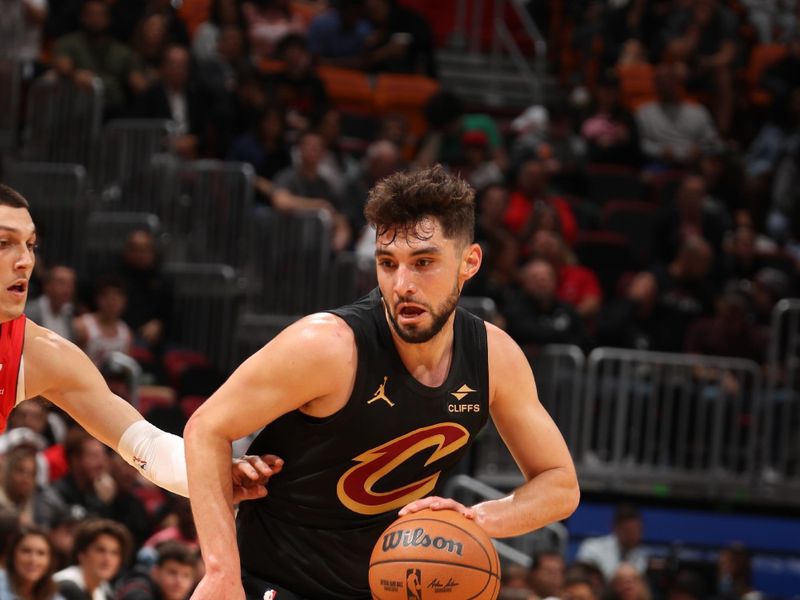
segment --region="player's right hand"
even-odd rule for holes
[[[263,456],[245,455],[233,460],[232,468],[233,498],[234,503],[260,498],[266,496],[267,492],[266,486],[271,476],[280,472],[283,465],[283,460],[275,455],[268,454]]]
[[[190,599],[191,600],[246,600],[240,577],[238,573],[233,577],[220,573],[216,575],[210,573],[206,573],[196,588]]]

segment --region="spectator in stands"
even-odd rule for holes
[[[0,10],[2,14],[0,21],[0,55],[15,60],[21,69],[22,77],[26,80],[32,79],[41,68],[39,61],[42,48],[42,35],[48,12],[48,0],[14,0],[0,2]]]
[[[348,180],[354,176],[358,170],[358,162],[342,147],[342,130],[341,126],[342,118],[341,112],[332,106],[317,116],[312,128],[319,133],[325,145],[326,150],[320,163],[319,172],[333,187],[336,195],[342,199]]]
[[[367,68],[374,72],[414,73],[436,78],[436,65],[433,35],[430,26],[424,18],[410,9],[400,5],[396,0],[365,0],[366,16],[373,30],[366,41],[367,57]]]
[[[110,276],[99,280],[95,287],[95,296],[96,312],[82,314],[74,320],[76,342],[98,367],[102,366],[112,352],[130,353],[133,337],[131,330],[122,319],[127,303],[127,290],[123,280]]]
[[[505,310],[509,333],[519,344],[538,346],[555,343],[585,346],[587,338],[582,320],[571,306],[558,300],[556,295],[557,279],[555,270],[551,264],[541,259],[533,259],[524,265],[519,273],[520,289],[509,298]]]
[[[272,59],[280,42],[288,35],[302,33],[304,29],[302,21],[292,14],[289,0],[251,0],[243,3],[242,10],[253,61],[257,65],[265,59]]]
[[[130,82],[132,90],[135,95],[142,94],[159,79],[163,56],[168,44],[167,27],[166,19],[161,14],[150,14],[142,19],[137,25],[132,38],[132,49],[134,53],[134,70]]]
[[[764,595],[760,592],[756,591],[752,583],[752,567],[750,554],[742,544],[733,544],[720,551],[717,564],[717,587],[715,600],[764,600]],[[670,600],[683,600],[683,598],[677,599],[670,598]]]
[[[109,34],[109,16],[107,4],[102,0],[86,0],[81,11],[81,31],[68,34],[56,40],[53,49],[55,71],[62,76],[71,78],[79,87],[92,87],[95,76],[102,80],[105,112],[107,117],[119,116],[123,113],[127,102],[127,88],[132,84],[131,77],[133,70],[133,54],[129,47],[111,38]]]
[[[620,103],[619,92],[619,81],[614,72],[608,72],[600,80],[595,92],[595,104],[593,112],[581,125],[581,134],[588,144],[588,160],[596,164],[618,164],[636,166],[640,161],[640,153],[638,129],[632,114]]]
[[[135,113],[139,118],[172,120],[175,124],[177,136],[174,141],[174,150],[185,159],[197,158],[203,151],[203,137],[206,132],[205,114],[206,110],[204,99],[190,78],[190,56],[188,50],[182,46],[172,45],[165,50],[160,68],[160,79],[153,84],[138,98]]]
[[[669,351],[681,351],[684,345],[684,339],[690,323],[698,317],[710,315],[714,296],[714,287],[708,276],[710,272],[713,259],[713,252],[709,244],[701,237],[694,236],[684,239],[675,257],[666,267],[660,266],[652,270],[657,282],[661,303],[665,309],[665,319],[670,335]]]
[[[365,52],[367,40],[372,32],[372,27],[364,15],[364,0],[339,0],[326,11],[316,16],[311,22],[308,29],[308,38],[311,52],[321,64],[345,68],[360,69],[365,67]]]
[[[610,582],[609,587],[610,593],[606,596],[611,600],[651,600],[652,596],[648,586],[641,572],[635,567],[628,563],[621,563],[615,572]]]
[[[749,298],[741,292],[733,290],[724,293],[716,303],[716,311],[713,317],[699,319],[690,326],[687,333],[684,350],[689,353],[744,358],[763,363],[766,355],[766,339],[757,328],[753,322],[750,306]]]
[[[776,167],[770,202],[767,229],[771,236],[781,243],[787,244],[789,250],[795,248],[796,259],[800,258],[800,254],[796,252],[800,238],[800,125],[797,125],[784,144],[783,155]],[[792,106],[791,110],[795,115],[796,123],[800,124],[800,86],[792,92],[790,102]]]
[[[277,106],[273,105],[265,109],[259,117],[253,131],[241,135],[235,139],[228,153],[228,160],[247,162],[254,168],[256,174],[255,183],[256,190],[259,196],[266,204],[270,204],[273,191],[273,182],[276,175],[291,166],[292,162],[289,147],[285,140],[285,126],[283,110]]]
[[[589,581],[595,596],[598,600],[605,595],[606,581],[602,571],[596,564],[582,561],[577,561],[570,564],[565,571],[565,580],[579,579]]]
[[[689,77],[686,86],[692,91],[709,92],[713,94],[714,116],[718,128],[723,134],[727,134],[730,128],[734,110],[733,83],[733,67],[738,51],[736,43],[737,27],[735,16],[717,0],[695,0],[690,6],[684,9],[675,11],[668,22],[665,34],[667,40],[666,53],[669,60],[683,61],[689,67]]]
[[[0,488],[0,506],[14,510],[19,514],[21,523],[25,525],[36,525],[49,528],[54,522],[57,515],[64,510],[64,504],[58,496],[49,486],[41,487],[37,486],[37,460],[36,449],[30,446],[21,445],[11,450],[4,457],[2,484]]]
[[[672,259],[684,240],[694,236],[702,237],[710,244],[715,257],[721,256],[724,233],[729,224],[730,217],[724,209],[708,195],[705,181],[700,175],[687,175],[683,179],[677,192],[675,202],[662,208],[655,227],[654,239],[658,240],[657,255],[660,260],[667,261]]]
[[[169,513],[163,521],[173,523],[153,534],[143,545],[144,549],[155,549],[162,544],[168,542],[178,542],[195,550],[199,549],[196,527],[194,521],[189,500],[179,496],[170,496],[168,507]],[[144,550],[140,554],[144,553]]]
[[[135,539],[141,543],[150,533],[151,527],[140,501],[127,490],[116,482],[111,471],[108,449],[81,429],[76,428],[69,432],[65,445],[65,451],[69,467],[69,473],[54,483],[53,488],[65,505],[79,505],[85,508],[90,515],[112,519],[126,523],[133,532]]]
[[[393,143],[384,140],[373,142],[367,149],[365,155],[356,173],[351,174],[348,179],[343,198],[344,199],[343,212],[347,217],[355,238],[359,239],[363,232],[370,242],[374,242],[374,236],[371,231],[364,232],[366,221],[363,215],[363,210],[369,191],[377,182],[399,170],[402,165],[399,150]]]
[[[557,218],[559,229],[564,239],[569,246],[573,245],[577,237],[578,229],[577,222],[570,206],[563,198],[552,195],[549,189],[549,174],[543,162],[536,158],[526,160],[520,165],[516,182],[516,188],[510,195],[509,204],[504,217],[504,224],[520,239],[526,239],[543,212],[554,211]]]
[[[669,586],[666,598],[668,600],[703,600],[709,597],[706,590],[706,586],[701,578],[696,574],[690,571],[680,571]],[[737,600],[742,597],[736,596]],[[757,598],[753,598],[750,600],[757,600]]]
[[[351,233],[347,218],[338,208],[340,201],[332,187],[319,173],[319,168],[325,149],[323,139],[317,132],[305,132],[298,141],[299,161],[297,165],[288,168],[276,175],[272,193],[273,206],[279,211],[284,212],[323,211],[328,212],[333,222],[333,232],[332,247],[336,250],[341,250],[350,243]]]
[[[721,141],[707,110],[703,106],[690,103],[681,98],[680,83],[682,72],[678,65],[670,64],[662,64],[657,68],[655,77],[657,100],[641,106],[635,113],[641,139],[642,151],[648,160],[660,165],[683,167],[691,165],[700,157],[703,151],[721,148]]]
[[[428,126],[428,131],[414,161],[417,168],[425,168],[438,162],[451,166],[458,166],[465,163],[463,135],[481,131],[487,137],[492,159],[502,171],[505,167],[506,155],[499,129],[493,119],[485,114],[465,114],[463,103],[453,92],[441,91],[431,97],[424,108],[425,116]]]
[[[122,524],[108,519],[90,519],[83,522],[76,531],[74,549],[74,559],[77,564],[55,573],[54,578],[58,584],[59,590],[66,600],[97,600],[111,598],[112,589],[110,583],[117,574],[126,560],[132,546],[129,532]]]
[[[562,593],[559,600],[600,600],[595,592],[591,582],[588,578],[576,577],[570,577],[565,580]]]
[[[208,20],[199,25],[192,38],[192,53],[195,59],[201,62],[219,58],[218,50],[223,30],[230,28],[236,31],[244,31],[244,19],[240,3],[235,0],[212,0]]]
[[[747,8],[747,18],[757,33],[758,43],[767,44],[779,40],[785,41],[797,32],[798,18],[796,0],[782,0],[765,2],[764,0],[741,0],[740,4]]]
[[[493,160],[488,138],[485,132],[478,130],[466,131],[462,136],[462,144],[464,156],[464,163],[460,168],[461,176],[467,180],[476,190],[481,190],[491,185],[502,184],[504,180],[504,174],[497,162]]]
[[[529,569],[513,563],[504,566],[501,571],[500,594],[499,596],[500,600],[528,600],[532,597],[533,593],[528,584],[529,574]]]
[[[198,59],[195,55],[197,81],[202,90],[208,93],[212,102],[219,103],[229,101],[229,96],[235,91],[238,75],[248,67],[246,55],[244,34],[241,30],[233,26],[223,26],[216,38],[217,42],[213,54]]]
[[[0,565],[5,565],[7,556],[8,545],[10,541],[19,530],[21,525],[18,513],[12,510],[0,507]],[[3,568],[0,566],[0,578],[3,574]]]
[[[757,272],[753,280],[752,288],[754,313],[756,321],[765,331],[771,323],[772,311],[776,303],[781,299],[789,297],[798,290],[792,290],[790,276],[784,272],[774,268],[764,268]]]
[[[73,325],[75,292],[76,288],[76,275],[74,269],[65,265],[54,264],[47,269],[43,283],[43,294],[34,300],[29,301],[26,307],[26,314],[28,318],[40,325],[47,328],[68,340],[75,342],[75,337]]]
[[[149,571],[139,566],[130,577],[119,586],[115,596],[115,600],[185,600],[195,585],[197,578],[196,570],[198,561],[197,551],[179,542],[164,542],[157,547],[158,557],[155,565]]]
[[[54,561],[55,564],[54,569],[58,571],[65,569],[72,564],[73,551],[76,531],[78,527],[86,518],[87,514],[85,509],[78,505],[73,505],[65,508],[61,513],[56,516],[50,531],[50,538],[53,543]]]
[[[723,271],[723,281],[748,279],[753,279],[758,271],[768,266],[768,262],[757,253],[756,242],[756,233],[751,226],[741,225],[731,232],[724,244],[724,254],[722,267]]]
[[[653,274],[648,272],[640,272],[632,277],[622,296],[604,304],[597,320],[597,345],[641,350],[656,351],[678,350],[675,344],[671,342],[672,336],[669,330],[668,314],[659,300],[657,281]]]
[[[66,433],[66,425],[61,417],[48,409],[49,403],[41,398],[33,398],[17,405],[8,418],[8,430],[19,428],[26,428],[41,436],[48,445],[61,443]]]
[[[545,140],[537,146],[532,154],[521,153],[523,157],[535,156],[542,161],[551,177],[554,187],[569,193],[576,194],[584,193],[584,166],[587,150],[585,141],[579,134],[575,125],[572,112],[566,105],[557,104],[549,108],[546,136]],[[520,148],[517,147],[515,156],[520,157]]]
[[[159,254],[153,234],[149,230],[139,229],[130,233],[124,247],[119,268],[117,272],[127,291],[127,301],[121,318],[134,334],[136,344],[156,353],[160,353],[168,331],[171,318],[172,300],[170,285],[162,271]]]
[[[800,32],[795,34],[787,46],[787,54],[774,64],[765,69],[760,82],[760,87],[769,92],[775,105],[779,107],[786,105],[793,90],[800,88]]]
[[[531,255],[548,261],[556,271],[558,279],[557,290],[557,296],[559,300],[571,305],[587,322],[592,322],[599,312],[602,301],[602,291],[599,280],[594,272],[588,268],[578,264],[576,259],[566,246],[560,235],[549,230],[539,230],[532,236],[530,245]]]
[[[0,598],[18,600],[65,600],[58,592],[57,586],[53,578],[54,567],[52,543],[46,530],[32,526],[24,526],[9,542],[5,564],[5,571],[0,579]]]
[[[482,267],[477,276],[470,280],[465,288],[467,295],[481,295],[491,297],[502,311],[509,290],[515,280],[518,268],[519,244],[503,223],[503,216],[508,204],[508,189],[503,185],[495,184],[488,187],[478,193],[477,200],[478,214],[476,220],[475,241],[481,245],[484,251]]]
[[[556,552],[540,552],[534,556],[529,576],[530,586],[534,593],[534,598],[542,600],[549,597],[559,598],[561,594],[564,584],[565,564],[562,556]]]
[[[314,118],[323,113],[330,103],[323,81],[313,72],[312,57],[306,38],[299,34],[292,34],[284,37],[277,46],[276,54],[284,63],[283,69],[269,76],[266,82],[268,93],[272,102],[281,106],[287,111],[287,122],[291,130],[302,131],[308,130]]]
[[[620,585],[613,581],[634,579],[646,571],[647,565],[647,553],[641,546],[643,534],[643,522],[639,511],[631,505],[621,505],[616,509],[613,520],[613,529],[611,534],[600,537],[587,539],[582,542],[577,552],[577,560],[597,565],[602,571],[605,577],[612,581],[611,586],[618,594]],[[632,595],[625,598],[637,598]],[[623,567],[630,567],[631,572]]]

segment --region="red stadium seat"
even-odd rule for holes
[[[345,112],[371,115],[374,111],[374,94],[371,83],[367,75],[363,71],[326,66],[319,66],[316,70],[317,75],[322,79],[331,100],[338,109]]]
[[[391,113],[398,113],[404,115],[408,120],[411,132],[417,136],[422,136],[427,126],[423,112],[423,108],[433,94],[439,90],[439,84],[436,80],[420,75],[382,74],[377,77],[375,92],[375,106],[378,114],[383,115]]]
[[[769,93],[759,88],[760,81],[764,71],[785,57],[788,51],[786,46],[782,44],[763,44],[755,47],[751,54],[749,63],[746,70],[746,80],[750,91],[749,98],[751,103],[758,106],[767,106],[771,101],[771,97]]]
[[[604,232],[581,232],[575,245],[574,250],[581,264],[593,270],[597,275],[603,288],[605,298],[614,298],[617,282],[621,275],[632,268],[630,246],[626,238],[616,233]]]

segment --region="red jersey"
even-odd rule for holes
[[[19,382],[22,359],[26,321],[25,314],[9,322],[0,323],[0,432],[5,431],[8,415],[17,403],[17,398],[22,388]]]

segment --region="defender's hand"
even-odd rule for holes
[[[232,465],[233,499],[235,503],[260,498],[268,495],[266,486],[271,476],[280,472],[283,465],[283,459],[271,454],[261,456],[247,455],[234,459]]]

